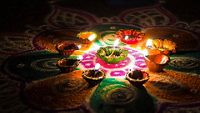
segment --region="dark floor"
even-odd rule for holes
[[[79,9],[82,9],[89,12],[101,17],[102,16],[110,16],[118,14],[125,9],[137,7],[140,7],[147,6],[155,4],[159,2],[158,0],[15,0],[9,1],[7,0],[2,3],[1,4],[1,8],[0,31],[3,32],[11,32],[22,31],[24,30],[26,25],[29,24],[37,26],[42,24],[46,14],[48,14],[51,10],[49,3],[62,5],[63,6]],[[192,21],[200,19],[200,15],[199,14],[200,8],[197,2],[188,0],[160,0],[160,1],[164,7],[175,15],[179,20],[183,21],[192,22]]]

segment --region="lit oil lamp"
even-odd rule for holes
[[[119,39],[117,39],[114,43],[113,48],[112,46],[102,47],[98,50],[97,51],[97,57],[99,57],[99,58],[107,63],[113,64],[118,63],[126,58],[128,54],[128,50],[126,50],[122,48],[116,46],[119,44]]]
[[[78,45],[79,51],[81,49],[82,45]]]
[[[74,51],[79,49],[77,45],[76,44],[65,41],[64,41],[62,42],[61,42],[56,45],[56,49],[59,53],[59,54],[67,56],[70,56]]]
[[[82,76],[90,85],[95,85],[102,81],[105,77],[105,73],[103,71],[99,70],[100,68],[100,64],[98,63],[96,64],[94,69],[88,70],[83,71]]]
[[[77,66],[79,65],[80,61],[80,59],[72,59],[68,58],[64,58],[59,60],[58,59],[57,65],[56,63],[57,67],[61,70],[59,71],[66,73],[74,71]]]
[[[154,55],[162,53],[157,49],[153,47],[153,40],[152,39],[148,39],[146,43],[146,48],[148,52],[148,55]]]
[[[152,40],[153,39],[148,39],[146,43],[146,49],[149,51],[149,55],[164,54],[168,55],[170,53],[174,53],[176,52],[175,47],[176,49],[176,44],[172,41],[165,39],[164,40],[160,39],[156,39]]]
[[[145,56],[145,61],[147,66],[149,70],[149,71],[156,72],[162,72],[165,65],[166,66],[170,60],[170,57],[168,55],[162,54],[158,54],[156,55],[149,55]]]
[[[98,35],[93,32],[79,32],[81,33],[77,34],[77,38],[78,36],[84,44],[88,44],[95,40],[97,36]]]
[[[121,41],[127,44],[135,44],[142,40],[143,40],[145,34],[140,32],[140,31],[129,29],[122,29],[118,31],[117,30],[116,35],[119,39],[120,38]]]
[[[139,70],[132,70],[134,71],[129,71],[126,75],[126,79],[132,84],[137,86],[141,86],[149,80],[149,74],[146,72]]]

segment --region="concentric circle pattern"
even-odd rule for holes
[[[196,58],[188,57],[174,57],[174,59],[170,61],[169,65],[179,69],[200,69],[200,60]]]
[[[48,58],[44,59],[39,59],[35,61],[31,62],[30,67],[31,65],[31,69],[32,68],[39,71],[44,71],[44,72],[48,71],[52,72],[51,71],[59,70],[58,69],[56,65],[56,62],[60,59],[58,58]]]
[[[60,71],[56,65],[57,61],[61,58],[64,57],[56,53],[52,53],[45,51],[27,51],[29,52],[22,53],[8,58],[8,60],[4,63],[3,68],[4,72],[10,75],[10,76],[20,80],[27,80],[29,81],[36,80],[52,76],[54,76],[59,73],[60,73]]]
[[[107,63],[96,56],[96,51],[91,51],[87,53],[83,54],[83,58],[81,62],[82,67],[85,69],[90,69],[94,68],[96,63],[99,63],[101,66],[101,70],[103,70],[109,75],[107,76],[114,77],[125,76],[126,72],[130,69],[134,70],[135,69],[146,69],[146,64],[145,62],[143,53],[141,51],[126,47],[123,48],[127,50],[128,50],[128,55],[126,59],[115,64],[111,64]]]
[[[105,102],[113,105],[123,105],[131,102],[134,101],[136,95],[136,91],[135,93],[132,89],[129,88],[124,87],[120,88],[117,88],[113,89],[108,92],[107,93],[105,97]]]
[[[68,94],[69,92],[69,94],[72,93],[76,93],[82,90],[87,87],[87,85],[84,81],[77,79],[73,78],[71,79],[64,79],[57,81],[55,81],[53,89],[55,94],[64,93]]]

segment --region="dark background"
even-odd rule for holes
[[[150,6],[159,3],[161,3],[157,0],[7,0],[3,2],[2,2],[0,6],[1,7],[0,28],[0,32],[11,32],[22,31],[27,28],[24,27],[28,24],[36,26],[44,24],[44,22],[43,21],[47,14],[51,13],[51,9],[50,4],[55,4],[67,7],[79,9],[87,11],[101,17],[104,16],[108,16],[117,15],[122,11],[129,8],[141,7],[146,6]],[[200,19],[200,7],[198,3],[198,1],[186,0],[166,0],[162,3],[163,7],[164,7],[172,13],[181,21],[191,22]]]

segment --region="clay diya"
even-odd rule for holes
[[[83,71],[82,76],[90,85],[95,85],[101,82],[105,77],[105,73],[102,71],[93,69],[91,70],[87,70]]]
[[[151,40],[153,39],[148,39],[146,43],[146,45],[149,55],[153,55],[162,54],[168,55],[176,52],[176,43],[170,40],[164,39],[165,40],[159,39],[155,39]]]
[[[162,72],[165,65],[166,66],[170,60],[169,56],[164,54],[159,54],[157,55],[151,55],[145,56],[145,61],[149,70],[149,71],[156,72]]]
[[[98,57],[104,61],[108,63],[113,64],[118,63],[123,60],[126,59],[126,58],[128,54],[128,50],[122,49],[124,48],[116,47],[108,46],[106,47],[101,47],[97,52],[97,57]]]
[[[134,70],[134,71],[129,72],[126,74],[126,78],[131,84],[135,85],[140,86],[147,82],[149,79],[149,74],[146,72],[138,70]]]
[[[129,29],[123,29],[118,31],[117,30],[116,35],[119,39],[120,38],[121,41],[127,44],[135,44],[142,40],[144,38],[145,34],[140,32],[140,31]]]
[[[57,64],[56,64],[58,68],[59,68],[61,72],[65,72],[66,73],[74,71],[77,66],[79,65],[80,61],[81,60],[76,59],[72,59],[65,58],[58,60]]]
[[[56,45],[56,49],[61,55],[70,56],[74,51],[79,49],[77,45],[76,44],[64,41],[64,42],[59,43]]]
[[[91,44],[91,42],[95,40],[97,36],[96,33],[88,31],[84,31],[86,32],[81,32],[77,34],[77,38],[78,36],[79,38],[83,44]]]

